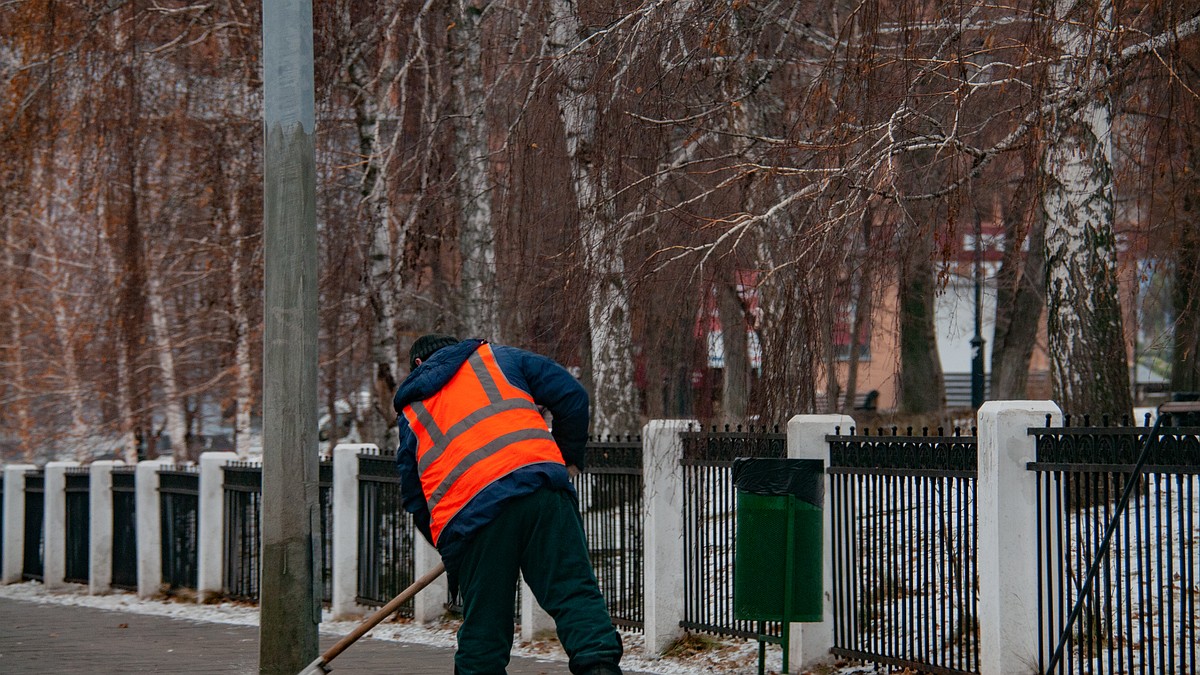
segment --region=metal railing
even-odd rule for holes
[[[137,569],[138,561],[135,476],[137,469],[133,466],[126,467],[114,467],[112,473],[112,576],[111,585],[119,589],[137,590]]]
[[[262,464],[257,462],[230,462],[223,466],[224,501],[223,548],[224,560],[223,593],[232,598],[254,601],[259,599],[261,563]],[[332,594],[332,462],[324,461],[318,465],[318,492],[320,525],[321,568],[322,601],[329,604]]]
[[[825,437],[830,446],[830,495],[833,572],[834,655],[937,674],[979,673],[976,476],[977,445],[975,436],[945,435],[941,429],[931,436],[925,428],[918,437],[910,427],[905,436],[892,433],[835,435]]]
[[[44,569],[44,501],[44,481],[45,475],[43,470],[25,472],[25,505],[24,542],[22,576],[24,580],[42,580]]]
[[[86,467],[67,467],[64,472],[65,486],[65,546],[64,581],[87,584],[90,576],[90,469]]]
[[[736,492],[732,479],[732,460],[741,457],[786,457],[787,436],[776,428],[768,433],[767,428],[730,431],[728,425],[725,431],[690,431],[679,434],[683,443],[684,551],[684,617],[679,626],[689,630],[773,642],[779,641],[782,632],[778,622],[757,622],[734,619],[733,586],[734,543],[736,534]]]
[[[605,597],[614,625],[641,630],[644,624],[643,556],[644,540],[642,497],[642,446],[640,438],[628,437],[623,440],[590,441],[587,447],[588,467],[585,473],[574,479],[591,560],[600,589]]]
[[[414,528],[411,515],[403,509],[399,480],[395,465],[395,453],[364,453],[359,455],[359,536],[358,577],[356,598],[359,603],[370,606],[383,606],[415,580],[414,567]],[[399,609],[398,614],[412,617],[414,603],[410,600]]]
[[[318,496],[320,520],[321,567],[322,589],[322,602],[328,604],[332,602],[333,572],[333,500],[332,496],[333,468],[332,461],[321,461],[318,466]]]
[[[1046,672],[1074,603],[1079,599],[1083,578],[1096,558],[1106,527],[1113,525],[1109,547],[1063,647],[1055,673],[1177,673],[1198,671],[1200,564],[1200,427],[1164,427],[1159,430],[1126,508],[1117,516],[1114,507],[1136,464],[1149,428],[1126,426],[1091,427],[1087,416],[1074,428],[1068,415],[1063,426],[1029,429],[1038,442],[1036,460],[1027,467],[1037,473],[1039,566],[1039,672]]]
[[[224,522],[223,526],[224,554],[223,592],[232,598],[254,601],[258,600],[260,575],[262,472],[262,464],[247,462],[231,462],[223,466],[223,478]]]
[[[198,468],[190,466],[177,466],[158,471],[161,515],[161,547],[163,584],[171,589],[184,588],[196,590],[198,583],[198,519],[199,475]]]

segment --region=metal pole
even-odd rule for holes
[[[784,564],[784,592],[781,635],[782,663],[780,672],[784,675],[789,674],[790,650],[790,624],[794,586],[795,530],[795,507],[796,499],[794,495],[788,494],[786,498],[786,540]]]
[[[974,335],[970,342],[972,350],[971,375],[971,404],[974,409],[980,408],[984,402],[984,340],[982,336],[982,287],[981,283],[982,265],[982,239],[981,216],[977,209],[975,215],[974,274]]]
[[[260,673],[295,674],[318,655],[318,626],[320,618],[319,531],[317,408],[317,247],[315,213],[314,103],[312,6],[310,0],[263,0],[265,317],[263,418],[262,557],[260,597]]]

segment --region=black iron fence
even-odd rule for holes
[[[589,442],[587,447],[588,467],[586,472],[574,480],[579,497],[584,529],[591,559],[601,591],[605,598],[614,624],[628,628],[641,629],[644,624],[643,557],[644,541],[642,498],[642,446],[640,438],[628,437],[622,439]]]
[[[25,472],[25,498],[24,541],[22,579],[42,581],[44,568],[44,470]]]
[[[198,583],[198,530],[199,472],[195,466],[177,466],[157,472],[160,480],[162,583],[171,589],[184,588],[196,590]]]
[[[679,625],[687,630],[778,642],[781,636],[781,628],[778,622],[761,623],[734,619],[733,588],[734,543],[736,534],[736,492],[732,479],[732,460],[741,457],[786,458],[786,433],[764,428],[743,430],[739,426],[735,431],[689,431],[680,434],[683,445],[684,549],[684,619]]]
[[[223,531],[224,547],[223,593],[233,598],[254,601],[258,599],[259,589],[261,538],[260,528],[262,491],[262,468],[260,463],[232,462],[223,466],[223,484],[224,518]]]
[[[1038,503],[1040,650],[1039,672],[1045,672],[1109,523],[1115,524],[1108,551],[1066,641],[1055,673],[1192,673],[1198,671],[1200,568],[1200,427],[1164,427],[1157,435],[1127,507],[1114,521],[1115,504],[1135,467],[1149,428],[1125,426],[1092,427],[1087,416],[1074,428],[1068,415],[1063,426],[1030,429],[1037,440],[1037,457],[1027,468],[1037,473]]]
[[[359,455],[359,528],[358,577],[356,598],[359,603],[370,606],[383,606],[415,580],[414,567],[414,528],[411,515],[403,509],[399,480],[396,470],[394,453],[364,453]],[[409,599],[397,613],[412,617],[413,604]]]
[[[258,601],[260,587],[261,559],[262,464],[257,462],[231,462],[223,466],[223,497],[224,501],[223,548],[223,592],[230,597],[250,601]],[[319,464],[318,490],[320,523],[321,566],[320,570],[324,603],[330,603],[332,591],[332,462],[325,461]]]
[[[112,587],[136,591],[137,581],[138,550],[137,545],[135,467],[114,467],[112,473]]]
[[[933,437],[925,429],[917,437],[911,428],[902,436],[893,428],[891,434],[835,435],[825,437],[830,446],[830,495],[833,571],[834,655],[938,674],[979,673],[976,488],[977,446],[975,436],[945,436],[940,428]]]
[[[66,467],[65,472],[65,542],[64,581],[87,584],[89,580],[90,572],[90,473],[89,467]]]
[[[321,568],[322,586],[322,603],[329,604],[332,600],[333,570],[333,549],[332,545],[333,537],[333,502],[332,493],[333,471],[332,461],[320,461],[318,468],[318,494],[320,521]]]

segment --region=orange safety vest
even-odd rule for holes
[[[484,344],[472,353],[446,385],[431,397],[405,406],[403,412],[417,440],[417,469],[431,516],[430,527],[435,546],[447,523],[484,488],[516,469],[533,464],[550,462],[564,465],[563,457],[531,395],[510,383],[500,369],[490,345]]]

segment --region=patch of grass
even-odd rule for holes
[[[159,594],[162,599],[176,602],[191,603],[196,603],[198,599],[198,594],[195,590],[181,587],[173,588],[165,583],[160,586]]]
[[[709,636],[695,633],[686,633],[675,641],[662,653],[665,657],[682,659],[702,653],[712,651],[721,647],[721,642]]]

